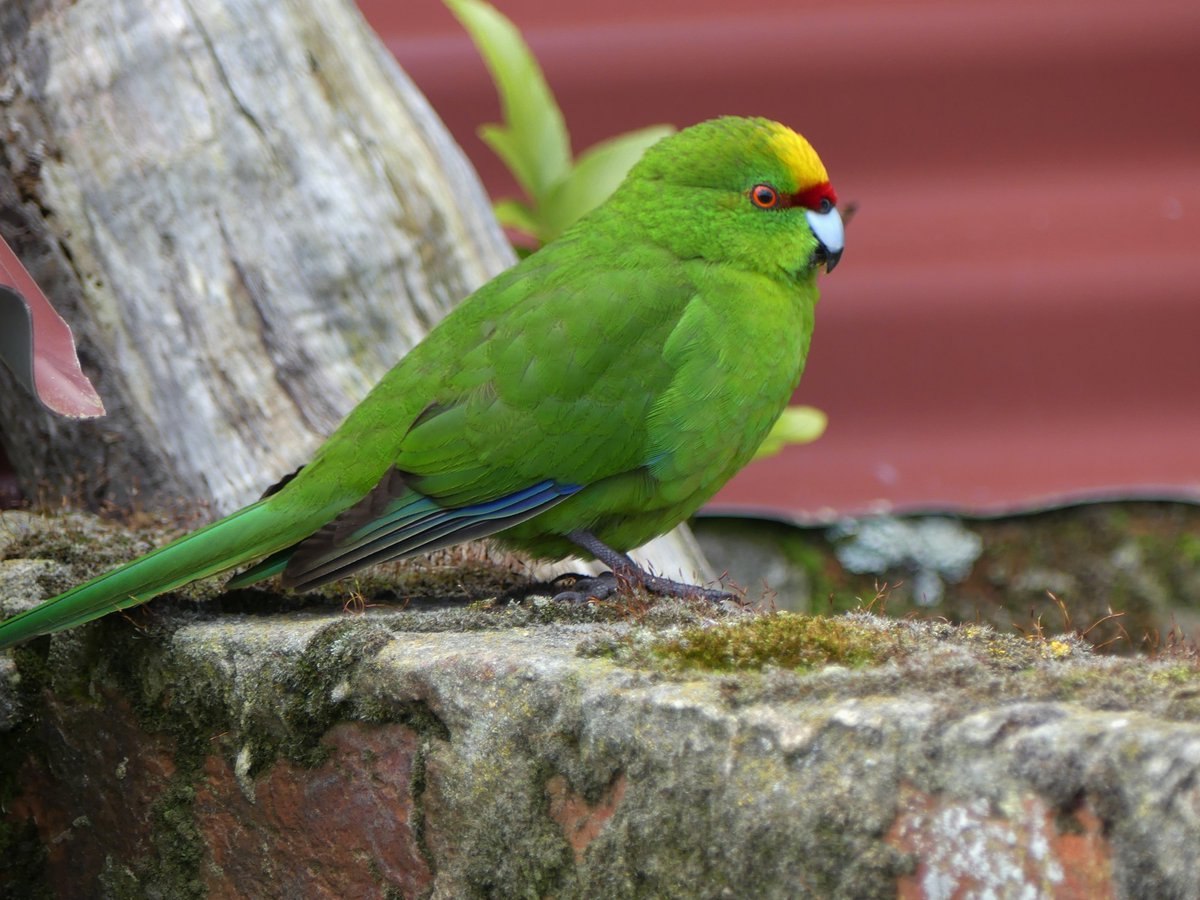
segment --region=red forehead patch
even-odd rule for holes
[[[834,207],[837,203],[836,195],[829,182],[823,182],[807,189],[783,197],[783,205],[790,207],[798,206],[813,210],[820,210],[825,200]]]

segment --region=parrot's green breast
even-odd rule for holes
[[[664,292],[673,295],[673,302],[658,305],[654,322],[647,315],[635,316],[639,335],[654,334],[666,338],[655,344],[645,341],[641,351],[622,358],[619,345],[607,348],[616,356],[594,388],[614,398],[599,429],[586,445],[563,457],[555,476],[585,484],[584,489],[533,519],[497,535],[503,543],[543,558],[558,558],[578,551],[563,535],[581,527],[616,549],[625,550],[639,546],[689,517],[750,460],[790,398],[800,378],[811,337],[817,293],[813,281],[773,280],[754,274],[677,261],[661,270]],[[612,461],[598,480],[595,467],[576,467],[575,461],[607,457]],[[631,282],[639,293],[655,291],[655,279],[644,272]],[[571,433],[571,410],[561,411],[560,427]],[[555,458],[557,438],[545,443],[541,452]]]

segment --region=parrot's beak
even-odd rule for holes
[[[840,260],[844,246],[844,224],[837,208],[832,208],[827,212],[820,212],[813,210],[806,211],[805,215],[811,229],[819,244],[812,260],[812,265],[818,266],[824,263],[827,273],[832,272]]]

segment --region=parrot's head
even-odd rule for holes
[[[761,118],[726,117],[700,123],[661,140],[647,151],[615,196],[623,216],[633,216],[646,226],[653,237],[683,258],[700,257],[779,275],[781,270],[791,277],[811,278],[819,267],[831,272],[841,258],[845,231],[826,169],[808,141],[784,125]]]

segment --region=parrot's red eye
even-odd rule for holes
[[[765,209],[770,209],[776,207],[779,203],[780,198],[777,190],[769,184],[758,184],[751,189],[750,195],[753,203],[760,208]]]

